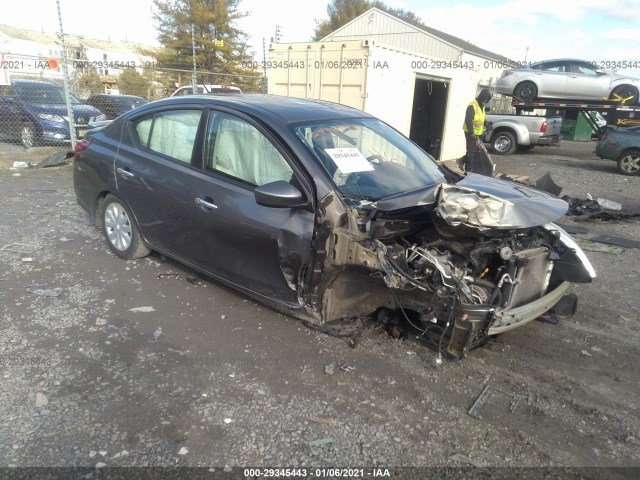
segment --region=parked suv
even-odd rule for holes
[[[25,148],[48,143],[70,142],[70,138],[67,107],[63,88],[55,83],[41,81],[23,80],[15,80],[9,85],[0,85],[0,138],[7,140],[20,140]],[[82,137],[89,127],[89,122],[105,120],[106,116],[99,110],[92,106],[83,104],[71,95],[71,100],[77,137]]]

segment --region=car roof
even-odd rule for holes
[[[372,116],[354,108],[326,101],[302,99],[298,98],[261,94],[245,94],[236,96],[191,95],[179,97],[171,97],[146,105],[177,105],[183,103],[199,103],[205,105],[216,105],[227,106],[251,113],[267,112],[278,117],[287,123],[291,122],[310,121],[341,118],[373,118]]]
[[[555,59],[552,59],[534,62],[530,65],[535,65],[547,63],[562,62],[568,62],[570,61],[575,62],[590,63],[594,63],[583,59],[569,58],[559,58]]]

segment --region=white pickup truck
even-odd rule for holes
[[[489,144],[493,153],[501,155],[512,153],[517,150],[524,151],[540,146],[557,145],[560,141],[560,133],[562,117],[558,116],[521,115],[509,114],[494,114],[486,113],[486,120],[488,127],[485,131],[484,142]]]

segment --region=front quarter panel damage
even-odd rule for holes
[[[327,197],[321,221],[327,232],[322,265],[314,273],[314,281],[309,284],[321,300],[313,307],[319,324],[343,318],[369,315],[381,308],[394,310],[409,320],[414,327],[425,332],[452,355],[462,357],[472,348],[485,342],[490,336],[524,325],[552,309],[570,289],[572,282],[588,282],[596,275],[585,255],[566,233],[550,222],[561,216],[567,208],[565,202],[535,192],[521,191],[512,186],[491,185],[492,194],[454,185],[441,185],[429,193],[435,201],[425,201],[430,195],[415,195],[420,204],[406,205],[399,199],[371,204],[366,208],[347,208],[337,196]],[[500,187],[509,199],[501,198],[493,194]]]

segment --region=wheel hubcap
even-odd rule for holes
[[[627,155],[622,159],[621,164],[622,169],[627,172],[632,173],[638,172],[640,169],[640,155]]]
[[[520,93],[519,97],[523,100],[527,101],[532,100],[532,98],[533,92],[531,87],[527,86],[521,88],[519,93]]]
[[[33,133],[30,127],[26,126],[22,128],[22,136],[21,134],[22,141],[24,146],[28,147],[32,147],[33,145]]]
[[[116,203],[112,203],[106,208],[104,222],[105,228],[109,241],[113,247],[120,251],[124,251],[128,249],[131,244],[132,238],[132,230],[130,220],[126,212],[122,206]]]
[[[499,137],[496,141],[494,145],[495,145],[495,149],[500,152],[507,152],[511,145],[511,143],[508,138],[504,137]]]

